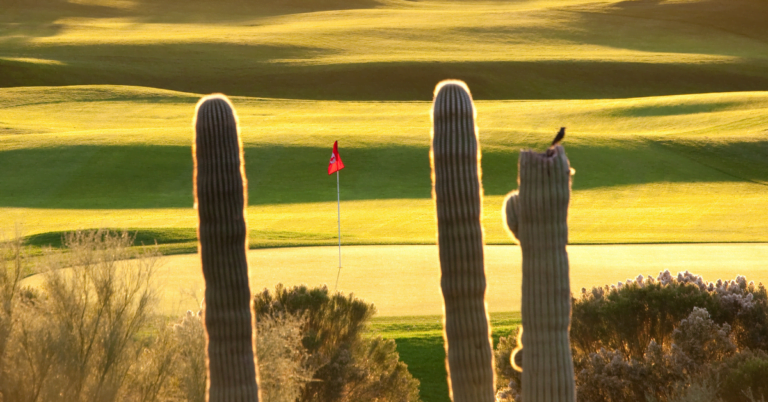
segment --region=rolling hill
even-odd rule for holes
[[[376,0],[204,1],[156,0],[15,0],[0,5],[0,86],[122,85],[143,86],[198,93],[218,92],[255,97],[348,100],[430,100],[434,83],[448,77],[466,80],[476,99],[599,99],[721,92],[768,90],[768,30],[764,21],[768,6],[763,0],[647,0],[599,2],[554,0],[505,1],[453,0]]]

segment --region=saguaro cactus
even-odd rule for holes
[[[432,112],[433,127],[430,157],[432,169],[433,195],[436,204],[437,216],[439,256],[441,271],[441,285],[444,301],[444,332],[449,389],[453,401],[494,401],[493,358],[489,333],[489,322],[484,300],[486,285],[484,267],[483,232],[481,224],[482,210],[482,195],[480,157],[475,119],[475,109],[467,86],[462,81],[443,81],[436,86]]]
[[[242,145],[235,110],[224,95],[211,95],[200,100],[197,105],[194,125],[196,134],[193,146],[195,204],[199,215],[198,229],[199,249],[206,286],[204,312],[208,381],[206,385],[206,400],[212,402],[259,401],[256,367],[254,322],[250,307],[251,294],[249,286],[246,255],[247,245],[245,210],[247,203],[247,183],[245,175]]]
[[[524,353],[522,357],[522,396],[526,402],[575,402],[575,389],[572,358],[569,342],[569,330],[571,314],[571,304],[568,257],[566,247],[568,238],[567,217],[570,194],[571,170],[563,147],[558,145],[550,156],[532,151],[522,151],[519,160],[519,192],[510,193],[506,198],[503,210],[506,226],[518,240],[522,249],[523,269],[522,312]]]

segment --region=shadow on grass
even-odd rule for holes
[[[680,2],[671,2],[656,0],[626,0],[614,4],[606,11],[609,12],[641,18],[671,21],[676,21],[708,28],[714,28],[721,31],[763,41],[768,40],[768,26],[765,22],[765,16],[768,12],[768,2],[761,0],[704,0]]]
[[[414,62],[323,64],[304,63],[294,64],[282,62],[312,60],[334,52],[328,49],[292,46],[258,46],[223,44],[164,44],[136,46],[100,45],[96,46],[36,46],[31,50],[24,46],[9,46],[8,50],[19,58],[54,60],[62,64],[43,64],[13,60],[0,60],[0,87],[33,86],[93,85],[102,84],[142,86],[196,93],[224,92],[228,95],[304,99],[430,101],[435,83],[449,77],[467,81],[475,99],[602,99],[719,92],[768,90],[768,61],[763,59],[738,59],[715,63],[659,63],[587,61]]]
[[[23,149],[0,152],[0,207],[91,209],[192,208],[192,164],[190,148],[174,146],[68,146],[70,147]],[[663,142],[628,140],[626,144],[616,141],[598,145],[565,144],[571,163],[578,171],[573,185],[576,190],[604,187],[661,182],[736,182],[750,181],[765,184],[768,173],[768,141],[722,143],[686,141],[667,141]],[[287,146],[246,147],[245,153],[250,205],[326,202],[336,201],[336,178],[326,174],[330,148]],[[340,175],[342,200],[410,199],[427,199],[431,197],[430,167],[427,146],[387,146],[371,148],[347,148],[342,154],[346,167]],[[492,149],[482,153],[483,184],[486,195],[503,195],[517,187],[517,150],[528,144],[510,144],[508,150]]]
[[[107,2],[78,4],[63,0],[12,0],[3,5],[12,22],[0,25],[0,50],[15,57],[16,61],[0,60],[0,86],[113,84],[155,87],[197,93],[222,92],[233,95],[285,98],[352,100],[430,100],[434,85],[446,77],[466,80],[476,99],[600,99],[717,92],[768,90],[768,61],[762,56],[768,37],[768,24],[763,23],[768,7],[764,0],[703,0],[686,2],[626,1],[611,5],[557,9],[552,12],[573,11],[563,24],[530,28],[457,28],[458,33],[488,35],[488,41],[510,40],[521,34],[561,41],[648,52],[703,54],[734,57],[717,62],[666,63],[621,61],[565,60],[474,62],[380,62],[319,65],[307,62],[338,51],[321,47],[194,43],[158,43],[142,45],[29,45],[29,37],[57,35],[63,27],[55,22],[65,17],[104,18],[125,17],[138,22],[163,21],[167,19],[213,25],[272,14],[380,7],[378,0],[273,0],[257,1],[223,0],[215,3],[205,0],[133,0],[127,9],[102,6]],[[718,40],[736,35],[752,39],[742,47]],[[58,61],[59,65],[18,61],[26,58]],[[717,40],[701,40],[702,31]],[[389,31],[398,35],[397,27]]]
[[[197,243],[197,236],[195,228],[177,228],[155,229],[148,228],[146,229],[108,229],[114,232],[128,232],[131,236],[135,236],[133,246],[150,246],[156,244],[172,244],[193,242]],[[25,238],[25,244],[32,247],[43,247],[62,248],[63,242],[66,232],[57,231],[59,232],[50,232],[27,236]]]
[[[443,337],[439,334],[432,336],[401,338],[395,339],[401,360],[407,364],[409,372],[420,381],[420,395],[423,402],[450,402],[447,381],[447,373],[445,369],[445,353]]]
[[[337,10],[366,9],[380,6],[382,2],[375,0],[261,0],[257,1],[221,0],[214,2],[207,0],[133,0],[113,3],[96,1],[75,3],[69,0],[3,0],[0,10],[2,16],[13,18],[12,22],[26,23],[27,32],[15,32],[25,38],[51,36],[59,31],[47,32],[44,27],[55,26],[54,22],[63,18],[129,18],[138,23],[227,23],[252,20],[257,18],[291,14]]]

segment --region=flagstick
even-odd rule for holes
[[[338,227],[339,251],[339,266],[335,288],[337,290],[341,267],[342,267],[341,262],[341,243],[340,220],[340,202],[339,179],[339,173],[337,169],[337,205]]]

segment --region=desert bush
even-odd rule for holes
[[[730,338],[730,328],[727,324],[719,325],[714,323],[705,309],[695,307],[691,313],[676,326],[671,337],[673,341],[668,345],[663,345],[651,340],[640,359],[625,355],[619,350],[607,350],[603,348],[586,356],[580,355],[575,363],[577,375],[576,379],[580,400],[612,402],[631,400],[644,400],[651,397],[658,401],[668,401],[688,385],[693,377],[709,372],[711,366],[734,354],[736,349]]]
[[[762,351],[755,351],[747,350],[725,359],[712,376],[719,380],[718,395],[725,402],[749,402],[765,400],[768,396],[768,384],[765,379],[768,378],[768,354]]]
[[[520,335],[521,327],[518,327],[516,334],[505,337],[500,337],[497,345],[494,351],[494,359],[496,379],[496,400],[500,402],[513,402],[520,399],[521,383],[521,376],[519,372],[513,368],[511,363],[512,353],[518,345],[518,340]]]
[[[207,375],[205,357],[205,335],[201,309],[196,315],[191,310],[177,323],[173,324],[173,339],[176,344],[176,366],[172,374],[170,384],[167,386],[171,389],[170,393],[185,401],[192,402],[205,402],[205,392]]]
[[[763,373],[768,336],[768,305],[764,285],[748,282],[743,275],[729,281],[705,282],[702,277],[686,272],[673,276],[666,270],[654,278],[641,276],[616,285],[582,290],[580,298],[573,299],[573,314],[571,336],[579,401],[623,401],[627,400],[680,401],[710,400],[737,401],[759,400],[764,397],[764,390],[758,379]],[[501,339],[496,350],[497,398],[506,401],[521,400],[519,384],[509,362],[509,354],[516,344],[512,337]]]
[[[258,323],[271,317],[295,316],[304,318],[301,343],[308,356],[304,364],[314,372],[312,379],[302,390],[298,401],[417,401],[419,382],[410,375],[405,364],[400,362],[394,341],[364,336],[368,322],[375,312],[374,306],[356,298],[352,295],[345,296],[339,293],[330,294],[326,286],[311,289],[304,286],[288,288],[278,284],[273,294],[266,290],[254,297],[254,309]]]
[[[582,290],[580,297],[573,299],[572,310],[571,343],[576,353],[588,354],[600,349],[619,350],[627,357],[641,359],[649,342],[653,340],[662,345],[668,345],[675,327],[681,320],[688,316],[695,307],[706,309],[715,323],[729,325],[739,348],[768,349],[768,298],[762,284],[748,283],[742,275],[731,281],[705,282],[702,277],[686,272],[673,276],[667,271],[663,271],[656,278],[640,276],[614,285]]]
[[[16,236],[11,240],[0,239],[0,367],[2,366],[3,358],[5,355],[5,348],[15,323],[13,315],[15,305],[18,293],[21,291],[19,284],[26,269],[27,260],[18,227]]]
[[[707,379],[700,379],[695,381],[687,387],[676,387],[669,399],[669,402],[723,402],[723,400],[718,397],[718,390],[715,382]],[[657,398],[649,397],[647,402],[658,402]]]
[[[662,273],[657,279],[650,277],[646,279],[640,276],[635,280],[630,280],[617,286],[593,288],[590,292],[583,288],[581,298],[573,300],[572,311],[571,342],[577,353],[588,354],[602,348],[619,350],[625,356],[637,359],[641,359],[650,341],[654,340],[661,345],[667,344],[676,324],[690,313],[694,307],[702,307],[711,312],[715,310],[717,304],[708,292],[702,291],[700,287],[684,281],[679,282],[670,276]]]
[[[156,270],[157,254],[150,249],[138,255],[131,250],[132,240],[127,234],[104,231],[70,233],[63,239],[68,253],[49,253],[43,261],[46,270],[42,293],[29,289],[20,289],[16,294],[13,322],[0,366],[0,393],[4,401],[68,400],[73,401],[109,401],[119,399],[133,398],[126,381],[140,353],[139,333],[148,327],[152,316],[155,297],[151,282]],[[149,390],[141,390],[146,401]]]
[[[308,355],[302,345],[302,329],[306,321],[301,317],[286,315],[278,317],[264,317],[257,325],[257,351],[260,380],[259,384],[263,402],[291,402],[296,401],[304,385],[312,379],[312,367],[307,365]],[[174,400],[182,400],[190,402],[204,402],[207,377],[205,362],[205,336],[201,310],[196,314],[189,310],[179,323],[173,323],[172,330],[175,354],[175,367],[165,388],[163,394]]]
[[[306,384],[311,381],[317,368],[307,363],[310,356],[302,344],[303,337],[302,330],[306,321],[303,317],[291,315],[263,317],[257,324],[257,352],[259,368],[259,384],[263,399],[268,402],[296,402]]]
[[[673,276],[666,270],[655,277],[640,277],[609,287],[583,289],[581,297],[573,300],[573,321],[571,334],[580,400],[597,401],[641,400],[649,397],[658,401],[668,401],[704,395],[713,389],[723,398],[732,391],[724,389],[722,379],[733,375],[733,364],[716,369],[734,356],[765,347],[768,318],[765,288],[760,284],[756,285],[742,276],[730,281],[705,282],[702,277],[686,272]],[[741,395],[752,389],[747,381],[733,383]],[[687,390],[692,384],[699,384],[706,379],[707,386]]]
[[[14,327],[15,322],[13,313],[20,293],[28,291],[21,288],[19,283],[26,272],[29,271],[29,260],[20,233],[20,229],[17,225],[16,230],[16,236],[11,239],[0,239],[0,367],[3,367],[3,359],[5,355],[5,349]]]
[[[126,400],[131,400],[139,402],[149,402],[166,400],[169,395],[167,388],[169,381],[175,374],[177,370],[177,360],[178,346],[174,339],[174,335],[169,326],[160,321],[157,325],[159,331],[155,336],[147,341],[136,361],[129,372],[127,388],[128,392],[122,397]]]

